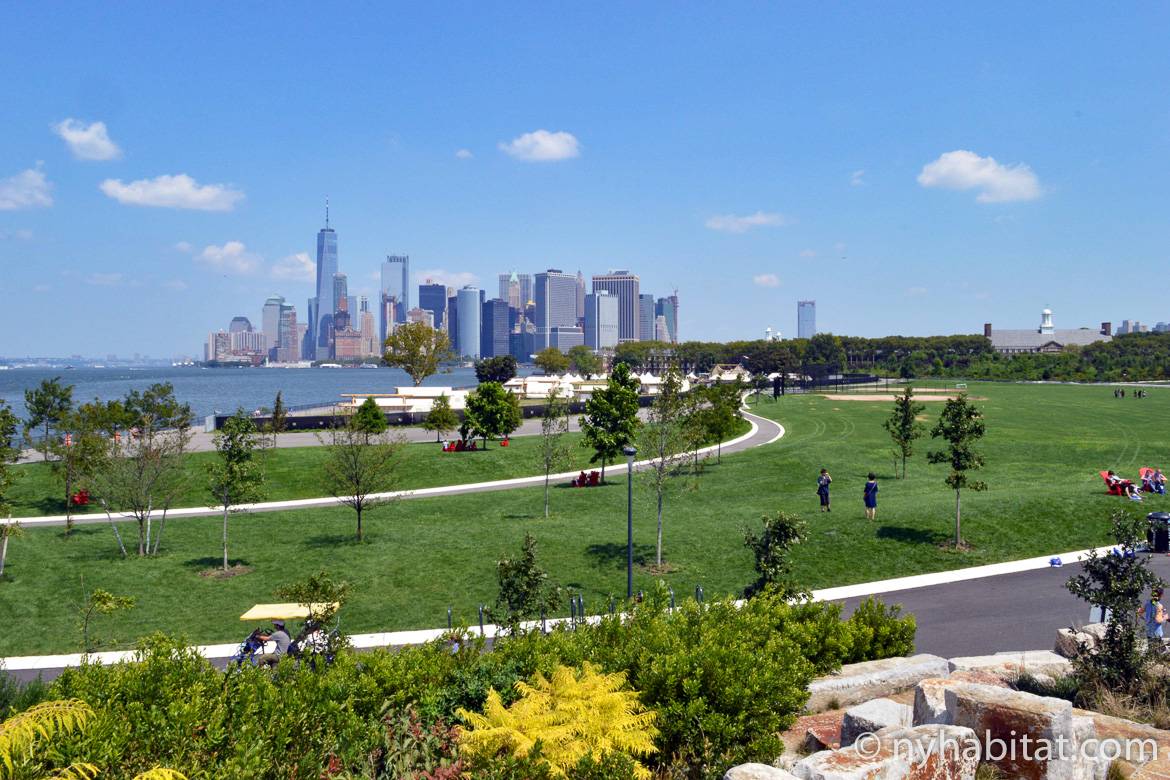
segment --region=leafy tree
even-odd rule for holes
[[[655,495],[657,519],[656,554],[656,565],[662,566],[664,500],[672,479],[677,472],[681,457],[686,457],[683,449],[681,379],[676,369],[671,367],[664,377],[658,394],[649,408],[647,418],[639,433],[639,451],[650,459],[652,465],[643,473]]]
[[[52,445],[53,460],[51,466],[54,473],[63,483],[66,518],[65,535],[69,536],[74,526],[72,497],[81,489],[86,488],[90,480],[103,466],[109,447],[107,438],[95,427],[89,415],[82,411],[86,405],[76,410],[71,411],[61,420],[60,429],[63,434]]]
[[[269,431],[272,435],[272,446],[275,447],[277,443],[277,438],[279,434],[287,429],[288,416],[288,412],[283,402],[281,391],[278,391],[274,401],[270,416]]]
[[[388,366],[402,368],[410,375],[415,386],[419,386],[425,378],[437,372],[441,363],[451,358],[450,342],[448,336],[444,331],[435,329],[423,322],[414,322],[397,326],[386,340],[383,361]]]
[[[924,409],[926,405],[913,401],[913,386],[907,385],[903,395],[895,398],[894,407],[890,416],[883,424],[901,456],[901,475],[904,479],[906,472],[906,459],[913,454],[914,441],[923,435],[925,426],[918,422],[917,417]]]
[[[984,434],[985,428],[981,412],[968,401],[966,394],[960,394],[947,400],[938,422],[931,431],[932,438],[942,438],[947,444],[946,449],[928,452],[928,462],[949,464],[951,470],[945,483],[954,490],[956,499],[955,534],[954,544],[957,548],[963,544],[961,536],[961,490],[965,488],[975,491],[986,490],[986,483],[969,478],[968,472],[980,469],[984,464],[984,456],[973,449]]]
[[[751,530],[745,531],[745,544],[753,552],[755,569],[758,574],[757,580],[745,589],[745,596],[749,598],[769,590],[786,599],[804,595],[806,591],[792,580],[789,555],[793,547],[807,539],[807,525],[803,519],[796,515],[778,511],[775,515],[763,517],[763,530],[758,534]]]
[[[717,445],[717,462],[721,462],[721,451],[722,441],[734,432],[738,418],[743,389],[742,383],[737,381],[733,383],[720,383],[709,386],[704,391],[708,404],[705,414],[701,415],[700,420],[707,442],[713,438]]]
[[[1073,661],[1082,683],[1099,683],[1111,690],[1127,693],[1133,692],[1144,677],[1151,655],[1142,651],[1144,621],[1139,616],[1144,597],[1153,587],[1162,585],[1160,578],[1150,570],[1150,558],[1139,550],[1145,539],[1146,521],[1122,511],[1113,514],[1111,520],[1113,536],[1118,553],[1099,554],[1091,549],[1082,564],[1081,572],[1067,580],[1066,587],[1071,593],[1094,606],[1108,610],[1107,627],[1103,640],[1095,650],[1081,652]]]
[[[29,415],[24,427],[24,437],[27,442],[34,445],[42,453],[44,461],[48,460],[54,438],[53,433],[64,418],[71,410],[73,405],[73,385],[62,385],[60,377],[43,380],[38,387],[24,391],[26,409]],[[41,434],[40,441],[34,441],[32,433],[39,430]]]
[[[10,515],[0,525],[0,578],[3,578],[8,548],[9,540],[23,534],[23,529],[19,523],[12,520]]]
[[[458,425],[459,421],[457,416],[450,406],[450,401],[446,394],[440,394],[434,401],[431,409],[421,426],[425,430],[436,432],[436,440],[440,441],[443,435],[455,429]]]
[[[8,513],[12,510],[9,502],[9,492],[17,474],[11,467],[19,460],[20,451],[16,445],[19,420],[5,402],[0,399],[0,513]]]
[[[185,433],[191,427],[194,418],[189,404],[177,401],[172,383],[154,383],[144,391],[130,390],[123,403],[124,412],[131,425],[149,438],[160,432],[175,430]]]
[[[332,618],[347,602],[352,591],[352,585],[347,581],[334,579],[328,572],[321,570],[299,581],[277,588],[275,592],[276,597],[310,608],[314,619],[323,624]]]
[[[550,346],[537,353],[534,357],[534,363],[538,367],[547,375],[552,375],[564,373],[569,368],[569,359],[556,347]]]
[[[684,451],[690,453],[693,475],[697,478],[700,474],[699,450],[703,447],[708,438],[708,425],[707,418],[711,413],[707,391],[697,387],[682,396],[680,414],[680,429]]]
[[[325,433],[317,435],[327,452],[323,468],[327,490],[342,503],[356,511],[356,540],[363,541],[363,513],[387,502],[387,498],[378,494],[391,491],[394,486],[404,445],[403,438],[385,433],[370,435],[347,420],[347,424],[336,424]]]
[[[604,481],[606,465],[620,455],[624,447],[632,443],[639,427],[638,411],[640,381],[632,375],[627,364],[618,364],[611,373],[606,387],[595,391],[585,405],[585,414],[578,420],[584,436],[583,444],[592,448],[594,452],[590,462],[602,462],[602,480]]]
[[[588,379],[602,371],[602,359],[590,348],[584,345],[575,345],[569,349],[567,356],[573,370]]]
[[[554,388],[546,400],[541,422],[541,435],[539,451],[540,463],[544,473],[544,512],[546,519],[549,515],[549,493],[551,473],[571,462],[570,446],[565,440],[565,434],[569,431],[568,405],[560,395],[558,388]]]
[[[501,355],[480,360],[475,363],[476,378],[480,382],[496,382],[500,384],[504,384],[517,375],[517,360],[511,355]]]
[[[100,645],[100,641],[91,636],[91,624],[96,617],[112,614],[116,612],[132,609],[135,605],[135,598],[127,596],[118,596],[100,588],[86,591],[83,580],[82,585],[82,599],[78,607],[78,624],[82,637],[82,652],[86,654],[96,651]]]
[[[497,562],[497,576],[499,591],[492,613],[492,620],[509,628],[510,633],[515,633],[521,621],[538,619],[543,612],[553,610],[560,600],[560,589],[549,581],[548,573],[538,564],[536,539],[526,532],[519,556],[514,558],[504,557]]]
[[[219,459],[208,465],[208,488],[211,496],[223,510],[222,545],[222,571],[228,571],[228,520],[231,506],[260,499],[264,476],[256,457],[256,451],[261,445],[255,425],[242,408],[235,413],[213,437]]]
[[[380,434],[387,430],[389,426],[384,414],[374,398],[368,396],[351,418],[350,424],[368,436]]]
[[[490,438],[505,438],[520,426],[522,415],[518,398],[512,393],[505,390],[498,382],[484,382],[468,395],[466,401],[465,417],[470,426],[472,435],[482,437],[485,442]]]
[[[805,354],[805,362],[816,365],[822,365],[833,372],[839,372],[844,369],[846,354],[841,338],[830,333],[818,333],[809,339]]]

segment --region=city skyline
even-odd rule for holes
[[[36,64],[33,78],[15,80],[2,107],[6,142],[0,150],[0,262],[10,297],[0,314],[7,354],[191,353],[194,335],[280,293],[308,325],[307,299],[318,295],[312,237],[328,194],[351,293],[380,308],[379,264],[388,254],[411,256],[409,289],[430,276],[458,289],[469,283],[491,292],[501,271],[630,268],[657,297],[679,289],[683,339],[756,338],[767,326],[791,335],[796,300],[817,299],[820,330],[858,335],[976,333],[983,321],[1028,325],[1039,298],[1072,326],[1170,319],[1154,285],[1095,285],[1103,269],[1146,269],[1164,262],[1161,168],[1170,156],[1160,72],[1170,59],[1160,39],[1170,10],[1154,6],[1058,17],[1055,5],[882,8],[794,5],[736,8],[690,6],[668,17],[656,6],[555,11],[533,3],[504,25],[496,8],[343,8],[322,28],[308,4],[292,4],[276,19],[257,8],[168,10],[134,2],[108,9],[20,5],[9,14],[0,65],[15,73]],[[310,29],[326,59],[287,44]],[[300,121],[310,104],[329,121]],[[130,36],[135,47],[111,47],[113,36]],[[52,326],[28,328],[50,309]]]

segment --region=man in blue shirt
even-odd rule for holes
[[[1147,638],[1162,640],[1164,635],[1164,626],[1167,616],[1166,610],[1160,600],[1163,594],[1162,588],[1158,587],[1151,590],[1151,598],[1145,606],[1143,614],[1145,622]]]

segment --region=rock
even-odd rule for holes
[[[1170,731],[1159,729],[1149,725],[1085,710],[1074,709],[1074,718],[1085,717],[1092,719],[1096,738],[1101,741],[1112,740],[1122,745],[1130,745],[1127,761],[1130,765],[1139,766],[1155,761],[1167,761],[1166,766],[1170,766]]]
[[[787,751],[791,752],[810,753],[825,749],[834,749],[840,746],[840,736],[844,710],[834,710],[814,715],[802,716],[795,721],[792,726],[781,735]]]
[[[1059,628],[1057,632],[1054,649],[1055,653],[1065,658],[1072,659],[1080,654],[1082,646],[1087,646],[1095,640],[1088,634],[1068,628]]]
[[[971,729],[932,725],[918,728],[890,727],[848,748],[834,751],[823,751],[803,759],[794,766],[792,773],[803,780],[973,780],[977,766],[977,751],[971,748],[976,738]],[[967,750],[949,745],[968,746]]]
[[[913,707],[884,698],[879,698],[852,707],[845,712],[840,731],[840,746],[845,747],[852,745],[859,736],[865,733],[875,733],[884,728],[892,726],[908,727],[912,725]]]
[[[934,655],[921,654],[906,658],[892,658],[843,666],[837,673],[814,680],[809,686],[810,697],[806,706],[806,711],[815,712],[827,708],[835,701],[838,706],[848,706],[911,689],[922,679],[946,676],[950,670],[946,660]]]
[[[1057,678],[1067,676],[1073,672],[1070,660],[1050,651],[1025,651],[998,654],[989,656],[977,656],[953,658],[949,661],[949,671],[970,671],[989,672],[1010,678],[1026,673],[1036,677]]]
[[[725,773],[723,780],[797,780],[794,775],[782,769],[760,763],[750,763],[733,767]]]
[[[1105,780],[1112,759],[1107,752],[1101,750],[1092,716],[1078,715],[1074,711],[1072,719],[1074,739],[1076,744],[1079,748],[1079,757],[1077,769],[1077,780]]]
[[[1094,623],[1081,626],[1080,632],[1089,635],[1098,644],[1104,641],[1108,625],[1107,623]]]
[[[986,671],[973,671],[963,670],[953,672],[948,675],[946,679],[954,682],[969,682],[1006,688],[1012,687],[1007,678],[999,674]]]
[[[951,725],[950,716],[947,708],[946,693],[947,688],[959,682],[940,678],[931,678],[919,682],[915,689],[915,696],[912,711],[912,722],[914,726],[920,726],[932,724]]]
[[[1170,759],[1164,759],[1149,762],[1141,766],[1135,767],[1131,765],[1122,769],[1123,775],[1128,780],[1170,780]],[[1124,774],[1127,768],[1132,772],[1128,775]]]

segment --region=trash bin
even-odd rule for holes
[[[1147,530],[1147,540],[1149,548],[1156,553],[1170,553],[1170,513],[1164,512],[1153,512],[1146,515],[1149,526]]]

